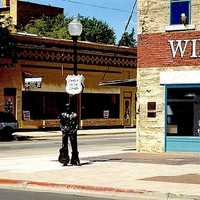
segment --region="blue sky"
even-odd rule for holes
[[[79,13],[81,15],[90,17],[94,17],[103,21],[104,21],[110,25],[114,30],[116,34],[117,40],[118,41],[124,31],[125,26],[131,12],[135,0],[55,0],[22,0],[37,3],[60,7],[64,8],[65,15],[68,16],[75,16]],[[129,25],[129,31],[134,27],[136,31],[136,7],[134,10],[134,14]],[[84,5],[82,4],[90,4],[95,5],[100,7],[95,7]],[[102,7],[107,7],[107,9],[105,8],[99,8]]]

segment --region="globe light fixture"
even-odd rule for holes
[[[82,31],[82,25],[78,19],[76,18],[72,20],[73,21],[69,23],[68,28],[69,32],[72,37],[77,37],[81,35]]]

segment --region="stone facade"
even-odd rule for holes
[[[151,68],[138,68],[137,75],[137,107],[136,111],[137,117],[137,121],[136,125],[137,129],[137,150],[140,152],[164,152],[165,150],[165,92],[165,87],[160,84],[160,72],[165,71],[189,71],[193,70],[195,71],[200,70],[200,63],[199,66],[189,66],[173,67],[173,66],[165,68],[161,67]],[[156,102],[156,118],[147,118],[147,102]]]
[[[138,25],[138,34],[151,33],[158,33],[165,32],[167,24],[168,25],[170,25],[170,0],[158,0],[160,1],[154,0],[139,0],[138,5],[138,20],[139,18]],[[191,24],[195,25],[195,30],[200,30],[200,20],[199,22],[200,15],[200,11],[199,13],[200,7],[199,0],[192,0],[191,3]]]
[[[164,138],[163,134],[164,130],[164,112],[163,114],[164,106],[163,104],[165,96],[164,88],[160,84],[160,68],[139,68],[137,72],[138,76],[137,77],[137,108],[136,112],[137,116],[137,125],[136,123],[137,131],[137,150],[139,151],[156,152],[160,152],[164,151]],[[151,118],[147,117],[147,102],[156,102],[156,118]]]
[[[165,87],[160,84],[160,72],[165,71],[183,71],[200,70],[200,56],[198,55],[194,58],[192,58],[191,53],[195,48],[197,52],[199,52],[200,46],[199,38],[200,22],[200,5],[198,0],[191,0],[191,24],[194,28],[189,30],[188,26],[186,25],[184,30],[180,31],[175,30],[167,31],[166,27],[170,25],[170,0],[139,0],[138,5],[138,53],[137,86],[137,109],[136,107],[137,120],[136,124],[137,130],[137,151],[144,152],[164,152],[165,150],[165,108],[166,104]],[[184,44],[185,40],[189,40],[188,44],[184,52],[184,56],[182,58],[179,49],[177,52],[176,57],[173,57],[171,48],[168,40],[174,40],[175,44],[174,48],[176,48],[176,40],[183,40],[182,47]],[[148,117],[148,102],[152,102],[156,103],[155,116],[153,117]],[[196,47],[192,46],[192,39],[197,39],[198,41]]]

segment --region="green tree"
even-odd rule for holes
[[[10,17],[5,18],[5,17],[0,15],[0,58],[11,58],[13,61],[14,63],[16,60],[16,52],[15,43],[12,39],[11,34],[10,34],[13,27],[12,24],[12,18]]]
[[[24,27],[20,28],[20,31],[24,31],[28,33],[35,34],[39,36],[51,37],[61,39],[69,39],[70,37],[69,33],[67,29],[67,24],[68,24],[70,20],[64,17],[64,15],[59,15],[57,16],[52,18],[50,17],[44,16],[40,19],[33,19]]]
[[[93,17],[94,18],[85,17],[81,16],[80,19],[81,22],[83,26],[83,31],[81,35],[81,40],[86,41],[96,42],[110,44],[114,44],[115,42],[115,34],[113,29],[109,27],[109,25],[105,22],[98,20],[97,19]]]
[[[133,28],[131,33],[125,32],[122,36],[121,40],[119,42],[119,46],[120,46],[135,47],[136,45],[135,32]]]
[[[68,28],[68,24],[72,21],[72,17],[66,17],[63,15],[59,15],[57,16],[52,18],[44,16],[40,19],[31,20],[30,23],[25,26],[25,27],[21,28],[21,31],[24,31],[28,33],[37,34],[37,35],[62,39],[69,39],[72,37],[69,35]],[[113,44],[115,43],[115,34],[112,28],[107,24],[106,23],[96,19],[97,18],[91,18],[87,17],[79,16],[79,20],[80,20],[83,26],[83,31],[79,39],[83,41],[88,41],[100,43]]]

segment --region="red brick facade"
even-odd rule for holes
[[[200,40],[200,32],[198,31],[192,31],[188,32],[173,32],[165,33],[147,34],[139,35],[138,40],[138,67],[140,68],[155,67],[164,67],[185,66],[200,66],[200,41],[198,41],[197,40],[196,46],[196,50],[197,56],[198,57],[194,58],[191,57],[193,48],[192,47],[192,41],[190,40],[198,39]],[[189,40],[186,48],[184,54],[184,55],[181,59],[180,52],[181,51],[178,51],[175,57],[176,58],[173,58],[172,51],[169,42],[169,40]],[[173,48],[176,48],[176,44],[175,47]]]
[[[18,1],[17,6],[17,22],[18,26],[23,25],[23,26],[27,24],[31,19],[37,19],[42,17],[43,16],[48,16],[52,17],[58,15],[58,14],[62,14],[64,13],[64,9],[62,8],[45,5],[38,4],[29,2]]]

